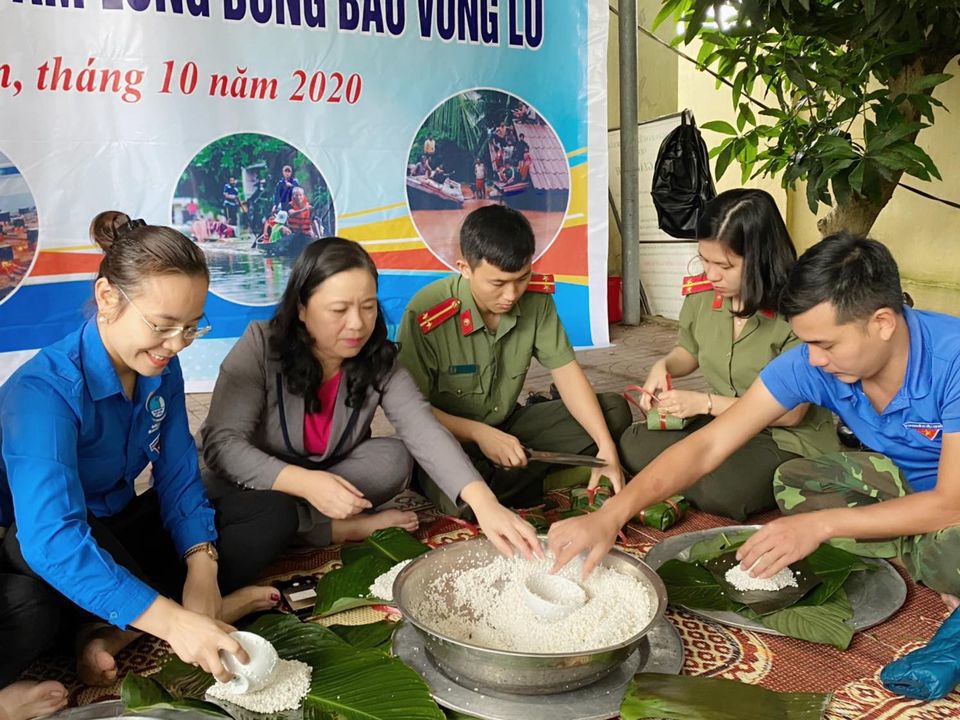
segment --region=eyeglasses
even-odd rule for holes
[[[136,311],[144,322],[158,338],[167,339],[172,339],[181,334],[185,342],[190,342],[207,334],[213,329],[212,325],[208,324],[201,326],[159,326],[149,321],[121,287],[115,286],[116,288],[127,301]],[[200,320],[207,320],[205,313]]]

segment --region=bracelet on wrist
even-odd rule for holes
[[[182,557],[185,562],[190,557],[195,554],[202,553],[206,555],[211,559],[216,562],[219,560],[219,555],[215,546],[212,542],[206,541],[197,544],[187,549]]]
[[[706,394],[707,400],[707,414],[712,416],[713,412],[713,404],[712,395],[709,393]]]

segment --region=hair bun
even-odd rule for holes
[[[98,213],[91,222],[89,229],[90,239],[101,248],[104,253],[108,252],[119,239],[125,234],[125,230],[131,221],[130,217],[123,212],[111,210]]]

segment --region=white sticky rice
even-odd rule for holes
[[[740,564],[736,564],[725,572],[725,579],[735,588],[740,591],[760,590],[765,591],[778,591],[788,587],[799,587],[796,578],[792,570],[787,566],[771,577],[763,579],[750,576],[749,571],[743,569]]]
[[[560,620],[550,621],[538,617],[525,602],[525,583],[529,576],[550,571],[553,559],[527,560],[521,557],[508,558],[501,556],[482,566],[455,570],[433,580],[416,607],[417,618],[432,630],[457,640],[495,649],[529,653],[553,653],[586,652],[616,645],[627,640],[642,630],[650,621],[655,610],[654,596],[646,584],[636,578],[602,566],[598,567],[585,582],[581,578],[581,561],[574,560],[558,573],[581,584],[587,595],[587,603]]]
[[[411,560],[407,559],[395,565],[389,570],[376,578],[373,583],[369,588],[370,595],[376,598],[389,602],[393,602],[393,585],[397,576]]]
[[[293,710],[299,707],[310,686],[312,669],[308,664],[299,661],[280,659],[275,670],[271,683],[266,687],[258,691],[240,694],[231,691],[228,685],[217,682],[205,692],[212,698],[229,702],[251,711],[261,713],[275,713],[287,710]]]

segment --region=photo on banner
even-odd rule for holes
[[[36,204],[31,191],[19,170],[0,149],[0,305],[16,290],[26,276],[35,259],[38,247],[39,225]]]
[[[321,172],[303,153],[280,139],[260,134],[244,133],[221,138],[202,149],[192,160],[181,176],[172,202],[171,221],[173,226],[192,239],[203,250],[211,275],[210,292],[226,300],[245,305],[274,305],[279,301],[295,260],[307,245],[336,233],[335,212],[331,193]]]
[[[457,232],[465,217],[477,208],[492,204],[506,205],[523,213],[531,223],[536,241],[534,259],[539,259],[556,238],[566,214],[570,191],[570,172],[563,147],[555,132],[532,105],[503,91],[491,89],[472,89],[448,98],[429,115],[418,131],[408,157],[406,181],[408,203],[414,224],[430,251],[452,270],[460,256]]]
[[[29,189],[29,199],[2,202],[0,228],[0,382],[36,350],[57,341],[89,318],[93,285],[102,255],[88,236],[89,221],[102,210],[115,209],[150,223],[175,226],[203,250],[213,278],[204,310],[214,329],[180,354],[188,392],[210,390],[225,356],[250,321],[270,319],[296,258],[306,245],[333,234],[358,242],[369,252],[379,270],[379,297],[389,332],[394,333],[408,301],[420,288],[454,271],[459,225],[471,208],[487,203],[506,203],[528,216],[537,234],[534,272],[554,275],[556,308],[574,346],[601,347],[609,342],[606,312],[607,224],[606,78],[607,5],[596,0],[553,3],[531,0],[520,3],[421,2],[238,3],[221,0],[183,4],[109,5],[68,0],[54,4],[0,3],[0,23],[7,39],[0,51],[0,125],[3,129],[0,193],[24,195],[8,189],[12,177]]]

